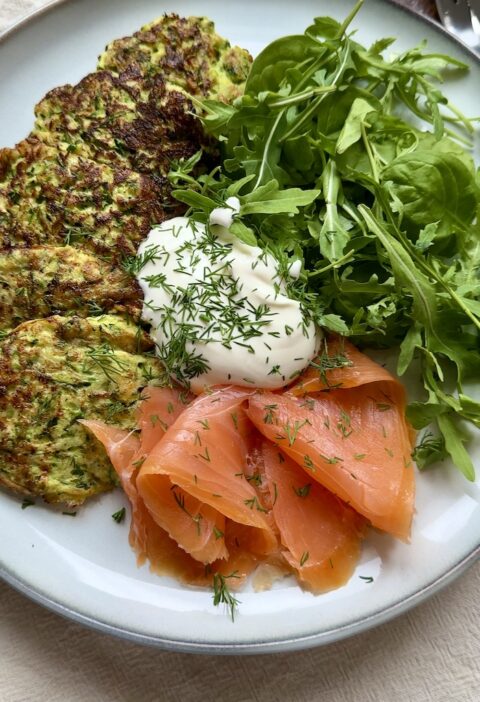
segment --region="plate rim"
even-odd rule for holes
[[[414,608],[450,584],[476,562],[480,557],[480,542],[464,557],[439,577],[401,600],[370,614],[343,625],[331,628],[315,634],[285,638],[275,641],[262,641],[246,643],[232,642],[218,642],[214,643],[185,641],[137,633],[125,628],[115,626],[99,619],[80,612],[43,593],[6,568],[4,564],[0,563],[0,578],[18,592],[46,609],[93,630],[135,643],[172,651],[212,655],[227,655],[264,654],[306,649],[339,641],[381,625]],[[480,64],[480,56],[470,47],[430,17],[419,13],[395,0],[387,0],[388,4],[423,23],[455,44],[475,62]],[[22,28],[54,10],[58,7],[74,0],[50,0],[48,3],[25,14],[0,33],[0,44],[18,33]]]
[[[400,11],[429,26],[430,28],[446,37],[460,48],[472,59],[476,62],[480,64],[480,54],[458,37],[450,32],[441,24],[429,16],[418,12],[409,7],[404,5],[400,0],[382,0]],[[0,32],[0,44],[22,29],[25,25],[29,24],[62,5],[75,0],[50,0],[46,4],[25,14],[13,23]]]
[[[445,588],[475,563],[480,557],[480,543],[473,550],[442,575],[402,600],[352,622],[311,635],[290,637],[273,641],[262,641],[245,643],[233,642],[218,642],[214,643],[186,641],[142,634],[104,622],[99,619],[79,612],[49,597],[23,581],[0,564],[0,578],[18,592],[36,603],[61,616],[98,632],[111,635],[121,639],[155,648],[177,652],[213,655],[240,655],[278,653],[289,651],[298,651],[332,643],[369,630],[386,623],[417,606]]]

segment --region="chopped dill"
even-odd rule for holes
[[[311,470],[315,472],[315,468],[314,463],[310,456],[306,455],[305,454],[303,458],[304,462],[304,466],[310,470]]]
[[[309,553],[310,552],[306,551],[302,554],[300,561],[300,567],[303,567],[308,560],[309,558]]]
[[[307,498],[309,494],[311,489],[311,485],[312,484],[308,483],[307,484],[301,487],[297,488],[293,488],[295,493],[301,498]]]
[[[273,412],[278,408],[278,404],[268,404],[270,405],[265,405],[264,408],[266,412],[262,421],[266,424],[273,424],[273,419],[274,417]]]
[[[126,511],[125,507],[122,507],[121,509],[111,515],[113,520],[117,523],[119,524],[123,522],[125,517]]]
[[[258,512],[259,511],[267,514],[267,510],[264,508],[262,506],[258,500],[257,496],[253,497],[254,498],[244,500],[244,504],[250,508],[251,509],[256,508]]]
[[[224,532],[219,529],[215,526],[214,526],[213,531],[216,541],[224,536]]]
[[[290,425],[288,421],[284,427],[289,446],[292,447],[295,442],[297,438],[298,433],[303,426],[310,423],[308,419],[301,421],[295,420],[293,427],[293,429]]]

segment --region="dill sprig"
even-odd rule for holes
[[[195,523],[198,535],[200,536],[201,532],[201,521],[203,517],[201,513],[194,515],[186,508],[185,503],[185,495],[182,490],[182,492],[177,494],[176,490],[178,487],[177,485],[173,485],[171,489],[175,500],[177,504],[184,513]]]
[[[115,376],[123,375],[128,368],[128,363],[120,358],[112,347],[107,341],[98,346],[89,348],[86,354],[91,363],[92,363],[102,370],[106,377],[112,382],[117,383]]]
[[[223,603],[229,612],[232,622],[234,622],[236,611],[240,602],[232,594],[229,589],[226,581],[233,578],[239,578],[238,571],[234,571],[229,575],[223,575],[219,573],[215,573],[213,577],[213,588],[214,592],[213,597],[213,603],[215,607]]]

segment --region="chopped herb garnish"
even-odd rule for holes
[[[262,477],[260,473],[257,472],[249,476],[245,476],[247,481],[256,486],[261,486],[262,484]],[[243,472],[241,475],[244,476]]]
[[[275,506],[276,503],[278,498],[278,490],[277,483],[275,482],[273,482],[274,495],[272,503],[272,507]]]
[[[310,423],[308,419],[301,421],[296,420],[291,428],[289,421],[284,427],[289,446],[292,447],[295,442],[297,438],[298,433],[303,426]]]
[[[205,447],[205,450],[203,454],[198,454],[198,457],[208,462],[211,462],[211,459],[209,454],[208,447]]]
[[[213,532],[216,540],[223,538],[224,534],[224,532],[219,529],[215,526],[213,528]]]
[[[250,508],[251,509],[255,508],[259,511],[265,513],[267,513],[267,509],[263,508],[259,501],[257,497],[256,496],[252,498],[244,500],[244,504]]]
[[[388,411],[392,409],[392,405],[385,403],[376,403],[376,408],[381,412],[383,412]]]
[[[311,489],[311,484],[310,483],[298,488],[293,488],[295,493],[299,496],[299,497],[304,498],[308,497],[309,494]]]
[[[343,410],[341,410],[340,417],[339,421],[337,423],[337,427],[342,435],[343,438],[348,438],[352,434],[351,421],[350,416]]]
[[[122,507],[121,509],[111,515],[113,520],[117,523],[119,523],[119,524],[123,522],[125,517],[126,511],[125,507]]]
[[[268,405],[263,406],[265,410],[266,411],[264,416],[263,421],[265,424],[273,424],[273,420],[274,416],[273,412],[278,408],[278,404],[272,404]]]
[[[304,455],[303,460],[304,466],[310,470],[314,472],[315,472],[315,466],[313,461],[310,456],[306,455]]]
[[[171,489],[175,500],[180,509],[192,519],[196,526],[197,529],[197,533],[200,537],[201,529],[201,521],[203,517],[201,513],[194,515],[189,512],[185,505],[185,495],[183,491],[181,493],[177,493],[178,485],[173,485]]]

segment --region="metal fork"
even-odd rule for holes
[[[480,0],[436,0],[437,9],[443,24],[447,30],[461,39],[462,41],[473,49],[480,53]]]

